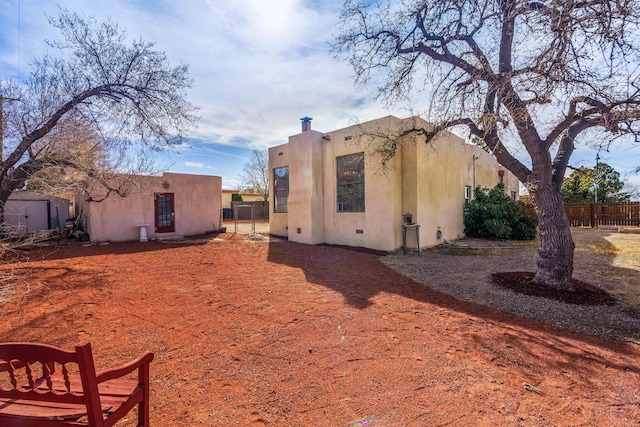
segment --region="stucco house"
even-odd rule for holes
[[[407,235],[407,246],[416,248],[418,236],[421,248],[464,237],[463,207],[473,196],[475,186],[492,187],[501,181],[505,186],[505,191],[514,199],[518,197],[519,183],[513,174],[501,167],[493,157],[475,145],[467,144],[463,139],[449,132],[442,132],[428,145],[418,136],[400,136],[401,132],[419,121],[425,126],[430,126],[420,118],[399,119],[390,115],[376,120],[329,132],[319,132],[311,129],[309,118],[303,119],[302,133],[289,137],[288,143],[269,148],[269,166],[272,176],[270,187],[270,230],[272,234],[285,237],[292,241],[310,244],[324,243],[391,251],[399,249],[403,243],[403,215],[411,212],[414,226]],[[397,147],[395,156],[383,165],[382,141],[389,138],[396,138]]]
[[[144,240],[153,239],[167,239],[206,233],[206,232],[220,229],[222,200],[222,178],[217,176],[193,175],[167,172],[159,176],[140,176],[136,178],[138,189],[123,197],[113,194],[101,201],[77,200],[77,212],[92,242]]]

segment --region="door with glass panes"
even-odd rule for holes
[[[175,222],[174,199],[174,193],[158,193],[154,195],[155,201],[155,231],[159,233],[175,232]]]

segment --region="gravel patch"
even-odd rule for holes
[[[589,243],[594,239],[606,238],[611,232],[593,230],[578,230],[573,233],[577,248],[574,261],[574,277],[606,290],[616,297],[620,303],[613,306],[592,306],[569,304],[549,299],[521,294],[493,285],[490,275],[496,272],[534,271],[538,244],[534,242],[485,241],[480,239],[465,239],[425,251],[419,254],[414,252],[406,254],[394,253],[381,258],[384,264],[419,283],[454,297],[518,315],[539,320],[563,328],[587,335],[614,338],[640,343],[640,308],[630,303],[624,294],[638,290],[638,272],[633,265],[619,266],[626,259],[633,258],[627,252],[621,257],[603,256],[590,249]],[[636,236],[635,248],[640,252],[640,236]]]

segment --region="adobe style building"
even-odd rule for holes
[[[501,182],[505,185],[505,191],[514,199],[518,198],[519,183],[513,174],[501,167],[491,155],[449,132],[442,132],[428,144],[418,135],[399,136],[403,130],[419,124],[428,128],[429,124],[418,117],[404,119],[389,116],[327,133],[311,130],[309,118],[303,118],[302,133],[289,137],[289,143],[269,148],[269,166],[272,176],[270,184],[270,230],[273,235],[286,237],[292,241],[309,244],[332,244],[391,251],[402,248],[404,214],[412,213],[412,223],[419,225],[407,232],[407,247],[417,248],[416,233],[422,248],[464,237],[463,207],[473,196],[473,189],[477,186],[490,188]],[[396,154],[383,165],[382,143],[390,138],[396,141]]]
[[[89,235],[92,242],[114,242],[138,240],[143,241],[154,239],[169,239],[201,234],[219,229],[221,225],[222,179],[218,176],[196,175],[166,172],[159,176],[136,176],[136,190],[124,197],[113,194],[101,201],[91,201],[77,196],[77,213],[85,230]]]

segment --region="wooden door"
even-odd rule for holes
[[[169,233],[175,231],[175,222],[174,199],[174,193],[156,193],[154,198],[155,200],[155,231],[159,233]]]

